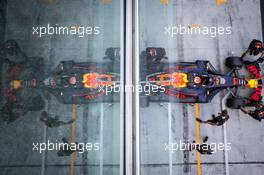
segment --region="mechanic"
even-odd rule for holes
[[[253,39],[249,45],[248,49],[247,50],[241,57],[245,65],[246,63],[246,65],[255,64],[262,63],[264,60],[264,51],[263,53],[264,49],[263,44],[260,40]],[[244,62],[244,58],[247,54],[256,56],[261,53],[260,57],[256,60],[255,61],[251,61],[245,60]]]
[[[71,145],[69,143],[68,139],[65,137],[63,137],[62,140],[64,144],[65,145],[62,145],[57,153],[58,156],[61,157],[68,156],[72,156],[70,155],[78,150],[73,150],[71,149]],[[75,144],[78,145],[78,143]]]
[[[256,110],[248,110],[243,107],[240,108],[242,112],[245,112],[243,113],[247,114],[253,118],[259,121],[260,123],[263,118],[264,120],[264,105],[262,103],[254,102],[256,103],[251,103],[254,105],[255,109]]]
[[[23,107],[24,106],[19,105],[15,106],[12,102],[7,102],[0,110],[0,114],[1,120],[7,123],[8,124],[12,123],[13,122],[19,118],[19,117],[24,115],[26,112]]]
[[[26,55],[21,50],[18,44],[15,40],[7,40],[7,41],[1,44],[0,47],[0,57],[4,58],[5,61],[8,62],[23,63],[27,61],[28,59]]]
[[[11,122],[16,120],[18,117],[19,116],[14,116],[12,109],[12,107],[11,103],[7,103],[0,111],[1,119],[6,122],[8,123],[12,123]]]
[[[58,126],[71,124],[76,121],[74,119],[71,119],[71,120],[67,122],[61,121],[59,120],[57,115],[56,114],[55,118],[51,117],[46,111],[43,111],[41,115],[41,116],[40,120],[45,123],[46,126],[51,128],[56,127],[60,127]]]
[[[194,140],[192,145],[191,143],[191,146],[189,150],[192,151],[192,150],[196,150],[202,154],[205,155],[209,155],[213,154],[213,151],[210,145],[206,143],[208,141],[209,137],[207,136],[203,139],[203,143],[201,144],[196,144]]]
[[[198,118],[196,119],[199,123],[203,123],[208,124],[215,126],[220,126],[224,124],[229,118],[229,116],[227,110],[223,110],[222,112],[218,113],[218,114],[217,118],[213,113],[212,117],[213,118],[205,121],[204,121]]]

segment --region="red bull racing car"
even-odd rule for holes
[[[119,93],[115,93],[107,94],[105,89],[114,85],[115,84],[119,84],[120,80],[119,74],[117,73],[119,69],[119,65],[114,66],[111,62],[102,64],[94,63],[89,62],[77,63],[73,61],[68,61],[66,62],[61,62],[53,72],[44,77],[43,81],[39,83],[39,88],[47,91],[54,95],[61,103],[68,104],[86,104],[94,102],[113,102],[119,100]]]
[[[141,80],[143,83],[157,86],[161,89],[157,92],[155,92],[147,95],[141,92],[141,106],[148,106],[148,102],[166,102],[189,103],[209,103],[219,91],[227,90],[232,94],[227,100],[227,106],[231,108],[239,108],[240,106],[249,105],[249,102],[257,102],[261,101],[262,97],[261,93],[262,89],[261,70],[258,63],[253,63],[246,66],[247,70],[251,73],[251,77],[247,78],[244,76],[240,75],[239,71],[242,67],[244,65],[241,57],[232,57],[226,58],[226,65],[229,69],[229,72],[222,74],[215,69],[209,61],[203,60],[198,60],[194,62],[183,62],[171,63],[161,62],[162,59],[166,58],[166,53],[164,48],[147,48],[145,52],[142,53],[142,58],[141,68],[143,73]],[[247,97],[241,97],[239,94],[239,88],[247,88],[251,91],[251,95]]]
[[[48,94],[55,96],[60,103],[67,104],[84,104],[98,102],[113,102],[119,100],[119,93],[106,93],[105,88],[119,83],[119,65],[114,62],[119,61],[120,57],[118,48],[110,48],[106,50],[106,57],[111,61],[102,63],[85,62],[77,63],[73,61],[62,61],[53,71],[46,72],[44,60],[43,58],[35,57],[27,57],[20,49],[15,40],[9,40],[2,44],[0,51],[0,69],[1,73],[0,88],[1,95],[0,108],[0,113],[2,118],[10,118],[12,115],[14,120],[19,116],[23,115],[29,111],[39,111],[45,107],[45,97]]]
[[[45,105],[44,97],[46,92],[53,95],[60,103],[67,104],[86,104],[96,102],[112,102],[119,101],[119,93],[114,92],[110,93],[105,89],[120,84],[120,69],[119,64],[114,63],[120,59],[119,48],[110,48],[106,50],[106,57],[112,61],[103,63],[85,62],[63,61],[52,71],[46,72],[44,60],[38,57],[27,57],[20,49],[17,43],[13,40],[9,40],[2,45],[0,51],[0,61],[1,73],[0,90],[1,94],[0,109],[1,116],[14,116],[15,119],[29,111],[37,111],[42,109]],[[220,73],[211,65],[209,61],[202,60],[198,60],[194,62],[184,62],[170,63],[162,62],[163,59],[167,59],[165,49],[161,48],[148,48],[142,53],[141,62],[141,85],[146,86],[156,86],[155,91],[149,93],[141,92],[140,97],[140,102],[142,106],[148,106],[149,102],[166,102],[189,103],[209,103],[217,93],[222,90],[228,90],[232,94],[227,100],[227,106],[231,108],[238,108],[252,103],[261,101],[262,97],[261,93],[262,89],[261,70],[258,62],[250,63],[246,67],[253,77],[247,78],[239,74],[239,70],[244,64],[240,57],[230,57],[226,59],[226,64],[230,69],[228,73],[224,74]],[[238,90],[240,88],[246,88],[252,91],[250,96],[246,97],[241,97]]]

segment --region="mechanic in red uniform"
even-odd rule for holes
[[[261,80],[262,76],[260,74],[260,70],[259,63],[262,63],[264,60],[264,50],[263,43],[259,40],[253,39],[255,40],[252,40],[246,52],[242,55],[242,59],[244,58],[246,54],[257,56],[257,55],[261,54],[259,58],[257,60],[253,61],[243,61],[250,73],[254,74],[254,78],[259,79],[261,84],[262,84]],[[261,97],[262,99],[261,94],[262,88],[256,88],[253,94],[247,99],[246,100],[246,106],[251,106],[255,107],[255,110],[248,110],[243,107],[240,108],[243,113],[248,114],[248,115],[257,120],[260,121],[263,119],[264,119],[264,105],[262,104]]]

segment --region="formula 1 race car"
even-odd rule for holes
[[[120,83],[120,77],[118,73],[114,73],[119,71],[119,66],[117,63],[115,66],[111,63],[105,63],[101,64],[88,62],[76,63],[73,61],[62,61],[57,67],[54,71],[46,76],[36,87],[40,89],[45,90],[56,96],[55,97],[62,103],[65,104],[86,104],[94,102],[113,102],[119,100],[119,93],[107,93],[106,88],[110,88],[110,87]]]
[[[67,104],[86,104],[96,102],[110,102],[119,101],[119,93],[111,93],[111,91],[106,91],[106,88],[110,88],[115,84],[119,84],[120,79],[119,74],[119,64],[114,63],[120,59],[119,48],[108,48],[106,51],[106,57],[111,61],[101,63],[87,62],[77,63],[73,61],[63,61],[52,71],[46,73],[44,59],[37,57],[27,57],[20,49],[18,44],[13,40],[8,40],[1,46],[0,53],[0,62],[1,78],[0,82],[1,88],[0,113],[3,118],[14,120],[19,116],[23,115],[29,111],[39,111],[45,107],[45,101],[43,97],[46,96],[46,92],[53,95],[60,103]]]
[[[231,97],[227,99],[227,106],[231,108],[238,108],[246,104],[246,99],[257,102],[261,100],[262,81],[260,74],[260,66],[257,64],[251,64],[246,67],[253,76],[253,78],[246,78],[240,75],[238,70],[244,65],[240,57],[230,57],[226,58],[226,65],[231,70],[225,74],[220,73],[213,67],[209,61],[203,60],[198,60],[194,62],[179,62],[173,63],[161,62],[161,60],[165,58],[166,53],[164,48],[147,48],[145,52],[142,53],[142,58],[141,69],[147,71],[142,71],[143,73],[141,80],[143,84],[149,84],[152,86],[158,86],[160,90],[147,95],[141,92],[141,106],[144,107],[148,106],[149,102],[166,102],[189,103],[209,103],[218,92],[225,89],[231,92]],[[250,97],[240,97],[238,93],[238,88],[248,88],[254,91]]]

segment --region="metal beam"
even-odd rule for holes
[[[139,48],[139,0],[134,0],[133,3],[133,27],[134,31],[133,42],[133,54],[134,61],[132,65],[134,65],[133,70],[134,70],[133,75],[134,75],[133,80],[133,84],[137,87],[139,86],[140,79],[140,71]],[[134,119],[133,123],[134,135],[135,138],[134,143],[134,158],[133,156],[134,164],[134,168],[133,175],[140,175],[140,129],[139,110],[139,92],[137,88],[134,88],[136,89],[134,94],[133,95],[133,105]]]
[[[133,97],[133,92],[128,91],[130,92],[120,92],[125,94],[124,106],[125,126],[125,147],[124,145],[125,151],[124,150],[125,156],[125,171],[124,171],[126,175],[134,175],[133,171],[134,161],[133,157],[134,157],[133,153],[134,149],[133,140],[133,131],[134,123],[133,118],[134,114],[133,109],[134,101]],[[125,42],[124,51],[125,55],[123,64],[125,69],[124,71],[125,75],[125,80],[123,84],[123,85],[128,86],[134,85],[133,84],[133,54],[132,50],[133,46],[133,4],[132,0],[126,0],[124,5],[125,9],[124,16],[125,14],[125,34],[124,38]]]

